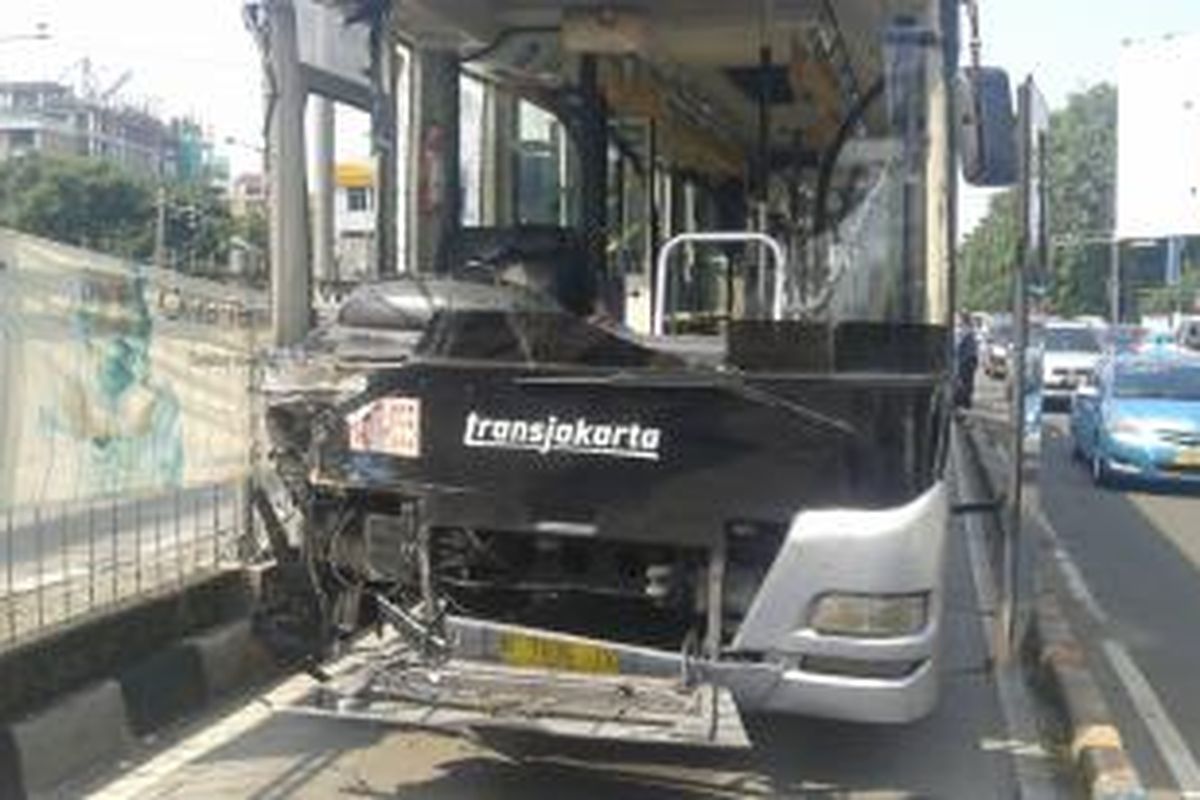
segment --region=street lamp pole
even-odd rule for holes
[[[0,36],[0,44],[21,41],[42,41],[50,39],[51,35],[48,30],[48,25],[44,22],[38,22],[35,27],[35,32],[31,33],[15,34]]]
[[[163,269],[167,268],[166,247],[166,214],[167,198],[165,186],[160,183],[156,195],[156,221],[155,230],[154,263],[156,267]]]
[[[1111,321],[1114,326],[1120,323],[1120,244],[1114,233],[1110,241],[1110,265],[1111,269],[1110,284]]]

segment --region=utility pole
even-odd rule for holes
[[[1114,232],[1110,241],[1110,266],[1111,270],[1110,281],[1110,301],[1111,307],[1110,311],[1112,324],[1116,325],[1120,323],[1120,244]]]

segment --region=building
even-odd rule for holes
[[[71,91],[67,86],[48,82],[0,82],[0,160],[32,152],[66,155],[78,152],[78,145],[75,134],[75,121],[69,111]]]
[[[263,175],[256,173],[245,173],[236,177],[232,182],[230,190],[230,211],[232,216],[240,218],[253,214],[266,215],[266,205],[265,182]]]
[[[334,254],[336,269],[333,277],[334,283],[360,281],[374,275],[373,265],[375,236],[375,196],[373,167],[365,162],[343,162],[335,165],[334,180]],[[266,180],[259,173],[243,173],[231,182],[229,198],[231,214],[236,218],[256,213],[266,215]]]
[[[133,172],[193,179],[196,169],[195,162],[206,149],[198,125],[191,120],[177,120],[167,123],[142,110],[96,98],[80,97],[69,85],[48,81],[2,81],[0,85],[0,160],[31,153],[107,159]]]
[[[373,274],[375,222],[374,174],[371,165],[360,162],[346,162],[335,165],[334,227],[335,233],[335,255],[338,278],[343,281],[352,281],[366,279]]]

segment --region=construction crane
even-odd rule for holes
[[[71,64],[59,75],[58,81],[63,81],[73,72],[78,71],[79,79],[78,85],[81,97],[91,102],[102,104],[108,103],[132,78],[134,73],[132,69],[126,69],[113,81],[106,88],[100,89],[98,85],[97,75],[90,57],[84,56]]]
[[[127,69],[103,91],[99,93],[95,99],[100,103],[107,103],[111,98],[133,78],[133,70]]]

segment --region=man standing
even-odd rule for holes
[[[972,404],[975,375],[978,364],[978,344],[970,315],[965,312],[960,312],[955,351],[956,357],[955,406],[970,408]]]

